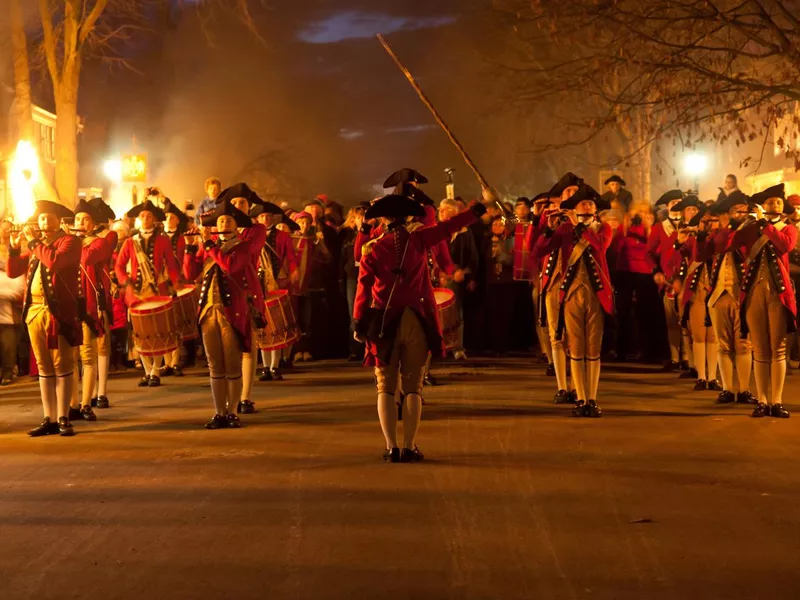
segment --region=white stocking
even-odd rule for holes
[[[227,379],[227,413],[235,415],[238,411],[238,404],[243,393],[243,380],[241,376],[234,379]]]
[[[377,407],[380,423],[385,439],[387,449],[397,448],[397,432],[398,410],[395,402],[394,395],[386,393],[379,393],[377,400]]]
[[[552,347],[553,363],[555,371],[558,390],[566,390],[568,386],[566,370],[566,353],[563,347],[557,347]]]
[[[160,369],[165,356],[159,355],[152,358],[152,367],[150,373],[150,377],[158,377],[160,374]]]
[[[718,352],[718,364],[722,381],[722,386],[724,391],[733,392],[733,360],[731,355],[723,352]]]
[[[585,401],[587,400],[586,393],[585,361],[582,359],[570,359],[572,380],[575,387],[577,399]]]
[[[695,367],[698,373],[698,379],[703,381],[707,380],[706,363],[706,357],[707,347],[705,343],[701,342],[694,342],[693,346],[694,352],[694,359]]]
[[[769,389],[770,371],[770,363],[768,362],[755,361],[753,365],[753,369],[755,377],[756,389],[756,396],[759,403],[766,403]]]
[[[587,391],[590,400],[597,400],[598,396],[599,383],[601,370],[601,362],[599,358],[596,360],[591,360],[587,359],[586,364],[587,384],[588,388]]]
[[[150,376],[153,366],[153,357],[148,356],[140,355],[140,359],[143,367],[145,376]]]
[[[268,366],[269,359],[271,352],[267,350],[260,350],[261,361],[264,368],[267,368]],[[274,351],[271,353],[274,354]]]
[[[216,414],[225,416],[227,404],[227,382],[224,377],[218,378],[211,377],[210,381],[211,385],[212,399],[214,403]]]
[[[271,357],[270,370],[277,370],[280,365],[281,350],[273,350],[271,353]]]
[[[44,417],[48,418],[53,422],[56,418],[57,413],[56,388],[56,376],[47,377],[39,376],[39,383]]]
[[[707,375],[709,381],[717,379],[718,346],[716,342],[707,342],[706,345]]]
[[[252,390],[255,378],[257,357],[255,348],[250,352],[242,353],[242,376],[239,380],[241,387],[241,400],[249,400]],[[235,414],[235,409],[232,413]]]
[[[422,411],[422,399],[420,395],[415,393],[411,393],[406,395],[404,403],[403,418],[404,442],[404,448],[414,449],[416,436],[420,424]]]
[[[56,396],[58,412],[58,418],[67,417],[70,405],[71,396],[73,389],[73,380],[75,376],[73,372],[68,375],[56,377]]]
[[[81,406],[91,406],[91,402],[92,394],[95,382],[95,365],[83,365],[82,382],[82,391]]]
[[[737,376],[739,384],[739,391],[747,391],[750,387],[750,376],[752,369],[753,358],[751,352],[749,351],[740,354],[736,354],[735,360],[736,362]]]
[[[770,363],[771,389],[771,397],[770,399],[772,404],[782,404],[782,398],[787,368],[788,355],[787,358],[782,360],[775,360]]]
[[[98,356],[98,369],[97,392],[96,396],[98,397],[107,395],[107,387],[109,367],[109,356]]]

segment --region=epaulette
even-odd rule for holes
[[[386,234],[385,232],[380,235],[374,239],[370,240],[363,245],[361,249],[362,258],[368,255],[372,252],[374,245],[382,239]]]

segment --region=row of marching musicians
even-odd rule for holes
[[[719,389],[718,403],[756,404],[752,417],[789,418],[782,399],[787,366],[787,334],[794,332],[797,312],[794,287],[789,276],[789,254],[797,243],[799,215],[786,200],[783,183],[749,196],[738,190],[722,196],[709,208],[694,195],[675,190],[664,195],[657,204],[665,204],[669,211],[670,231],[653,237],[662,238],[658,253],[659,271],[670,287],[664,302],[668,318],[673,315],[676,324],[689,332],[698,378],[694,389]],[[567,173],[543,198],[549,205],[526,231],[525,248],[529,248],[534,270],[534,299],[545,342],[549,342],[557,383],[556,403],[575,403],[574,416],[598,417],[603,413],[597,403],[604,315],[614,313],[613,292],[605,256],[613,238],[611,227],[597,218],[598,210],[609,208],[599,194],[574,173]],[[751,372],[755,375],[756,396],[749,391]],[[571,382],[566,370],[569,359]],[[718,368],[722,382],[716,382]]]
[[[140,229],[123,243],[115,260],[118,235],[107,227],[116,217],[103,199],[80,200],[73,212],[57,202],[39,200],[33,219],[10,238],[8,277],[27,276],[23,313],[37,366],[44,419],[29,435],[75,435],[71,420],[96,421],[93,407],[108,408],[107,388],[113,296],[122,294],[129,309],[133,343],[146,371],[139,385],[158,387],[161,363],[177,367],[180,343],[202,335],[209,367],[215,415],[206,428],[239,427],[237,412],[254,413],[251,397],[259,348],[265,365],[271,365],[270,377],[281,378],[278,365],[282,353],[301,337],[286,288],[297,281],[298,271],[289,234],[275,226],[282,222],[292,229],[280,207],[263,201],[243,183],[223,191],[213,212],[202,217],[203,226],[178,235],[176,225],[189,223],[185,215],[169,202],[164,211],[149,201],[131,208],[126,217],[139,220]],[[78,361],[83,371],[79,390]]]

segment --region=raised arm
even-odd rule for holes
[[[487,211],[483,204],[478,203],[471,209],[461,212],[449,220],[430,227],[425,227],[414,231],[414,235],[418,236],[423,246],[427,248],[431,248],[441,242],[446,240],[455,232],[476,222],[481,215]]]

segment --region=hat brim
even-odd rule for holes
[[[37,219],[42,214],[52,214],[58,218],[61,219],[74,217],[74,213],[62,204],[56,202],[45,200],[41,200],[36,203],[37,207],[33,217]]]
[[[425,211],[422,205],[406,196],[391,194],[382,198],[374,203],[365,213],[364,219],[383,218],[425,217]]]

